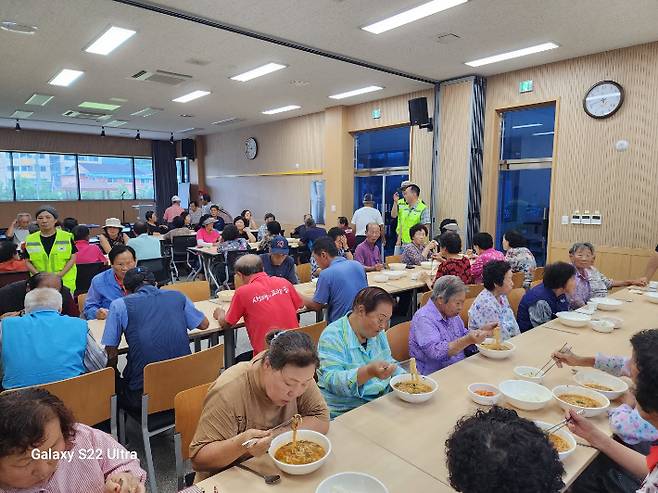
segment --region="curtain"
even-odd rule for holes
[[[152,140],[152,154],[154,174],[155,188],[156,206],[158,217],[162,217],[165,209],[171,205],[171,196],[178,194],[178,183],[176,165],[176,147],[168,141],[162,141]]]
[[[480,229],[481,191],[482,185],[483,163],[484,125],[486,78],[475,76],[473,83],[473,90],[471,110],[471,130],[470,161],[468,211],[468,219],[466,234],[466,243],[468,249],[471,246],[473,237]]]

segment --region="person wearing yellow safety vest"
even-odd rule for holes
[[[419,199],[420,189],[416,184],[410,184],[403,189],[404,203],[400,204],[398,201],[397,235],[396,250],[406,244],[411,243],[411,238],[409,232],[410,228],[416,224],[424,224],[429,230],[430,224],[430,212],[428,206]]]
[[[25,249],[28,256],[27,266],[32,275],[42,272],[49,272],[53,273],[62,279],[62,283],[73,293],[76,288],[76,279],[77,271],[75,263],[77,249],[75,246],[73,237],[71,233],[56,228],[56,221],[58,217],[57,211],[49,206],[43,206],[37,211],[36,216],[39,231],[28,235],[25,241]]]

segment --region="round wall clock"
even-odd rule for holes
[[[624,88],[618,83],[611,80],[605,80],[596,83],[588,90],[583,101],[583,106],[586,113],[592,118],[601,119],[607,118],[615,114],[623,104],[624,100]]]
[[[256,139],[251,137],[246,140],[244,146],[244,153],[248,160],[253,160],[257,156],[258,150],[258,145]]]

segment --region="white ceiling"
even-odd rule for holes
[[[177,138],[193,134],[206,134],[316,112],[336,103],[328,95],[368,85],[383,85],[386,90],[346,100],[343,104],[353,104],[430,87],[423,83],[292,49],[107,0],[3,0],[0,4],[0,19],[39,26],[38,32],[30,36],[0,31],[0,58],[4,63],[0,82],[0,126],[13,126],[15,122],[7,118],[16,110],[36,111],[30,119],[21,122],[22,127],[98,133],[100,124],[90,121],[74,127],[60,114],[84,101],[110,102],[110,97],[128,100],[114,113],[117,119],[131,120],[125,127],[105,130],[108,135],[132,135],[140,128],[143,138],[167,138],[172,130]],[[658,40],[658,4],[653,0],[476,0],[378,36],[358,28],[420,3],[424,0],[160,0],[156,3],[230,24],[440,81],[474,72],[462,62],[547,41],[559,43],[560,49],[477,69],[477,73],[488,75],[650,41]],[[137,34],[109,56],[89,55],[82,50],[111,24],[137,30]],[[126,79],[141,69],[178,72],[194,76],[192,80],[175,87]],[[288,69],[245,83],[234,82],[228,77],[271,61],[287,64]],[[68,88],[50,86],[46,82],[62,68],[85,70],[85,76]],[[213,94],[188,104],[174,103],[170,100],[196,89],[210,90]],[[45,108],[23,105],[35,91],[56,96]],[[290,104],[299,104],[303,109],[273,116],[262,115],[260,111]],[[133,117],[129,114],[147,106],[164,108],[163,112],[148,118]],[[454,33],[462,37],[448,45],[436,42],[437,34]],[[235,116],[245,121],[224,127],[212,126],[211,122]],[[292,79],[311,82],[302,88],[289,84]],[[192,58],[207,61],[203,67],[187,62]],[[177,131],[191,127],[204,129],[186,134]],[[193,114],[192,118],[179,117],[182,113]]]

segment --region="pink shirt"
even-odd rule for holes
[[[79,423],[75,425],[76,432],[72,449],[72,460],[60,459],[56,470],[47,482],[30,488],[4,490],[0,487],[0,493],[36,493],[44,491],[50,493],[95,492],[102,492],[107,478],[114,473],[126,472],[138,477],[143,485],[146,479],[146,472],[141,469],[137,458],[130,458],[134,453],[129,452],[109,435],[101,431]]]
[[[99,247],[91,244],[85,240],[79,240],[75,242],[75,244],[78,251],[76,257],[76,264],[98,263],[96,262],[107,263],[107,259]]]
[[[171,223],[175,217],[180,216],[185,210],[179,205],[176,202],[166,209],[163,215],[163,218],[167,223]]]
[[[209,232],[203,227],[197,231],[196,238],[197,236],[197,243],[199,246],[210,245],[214,244],[219,240],[220,236],[219,232],[213,229]]]
[[[489,249],[481,252],[471,266],[471,274],[473,278],[473,284],[479,284],[483,282],[482,275],[483,269],[486,264],[492,261],[500,260],[505,261],[505,255],[501,252],[498,251],[493,248]]]

